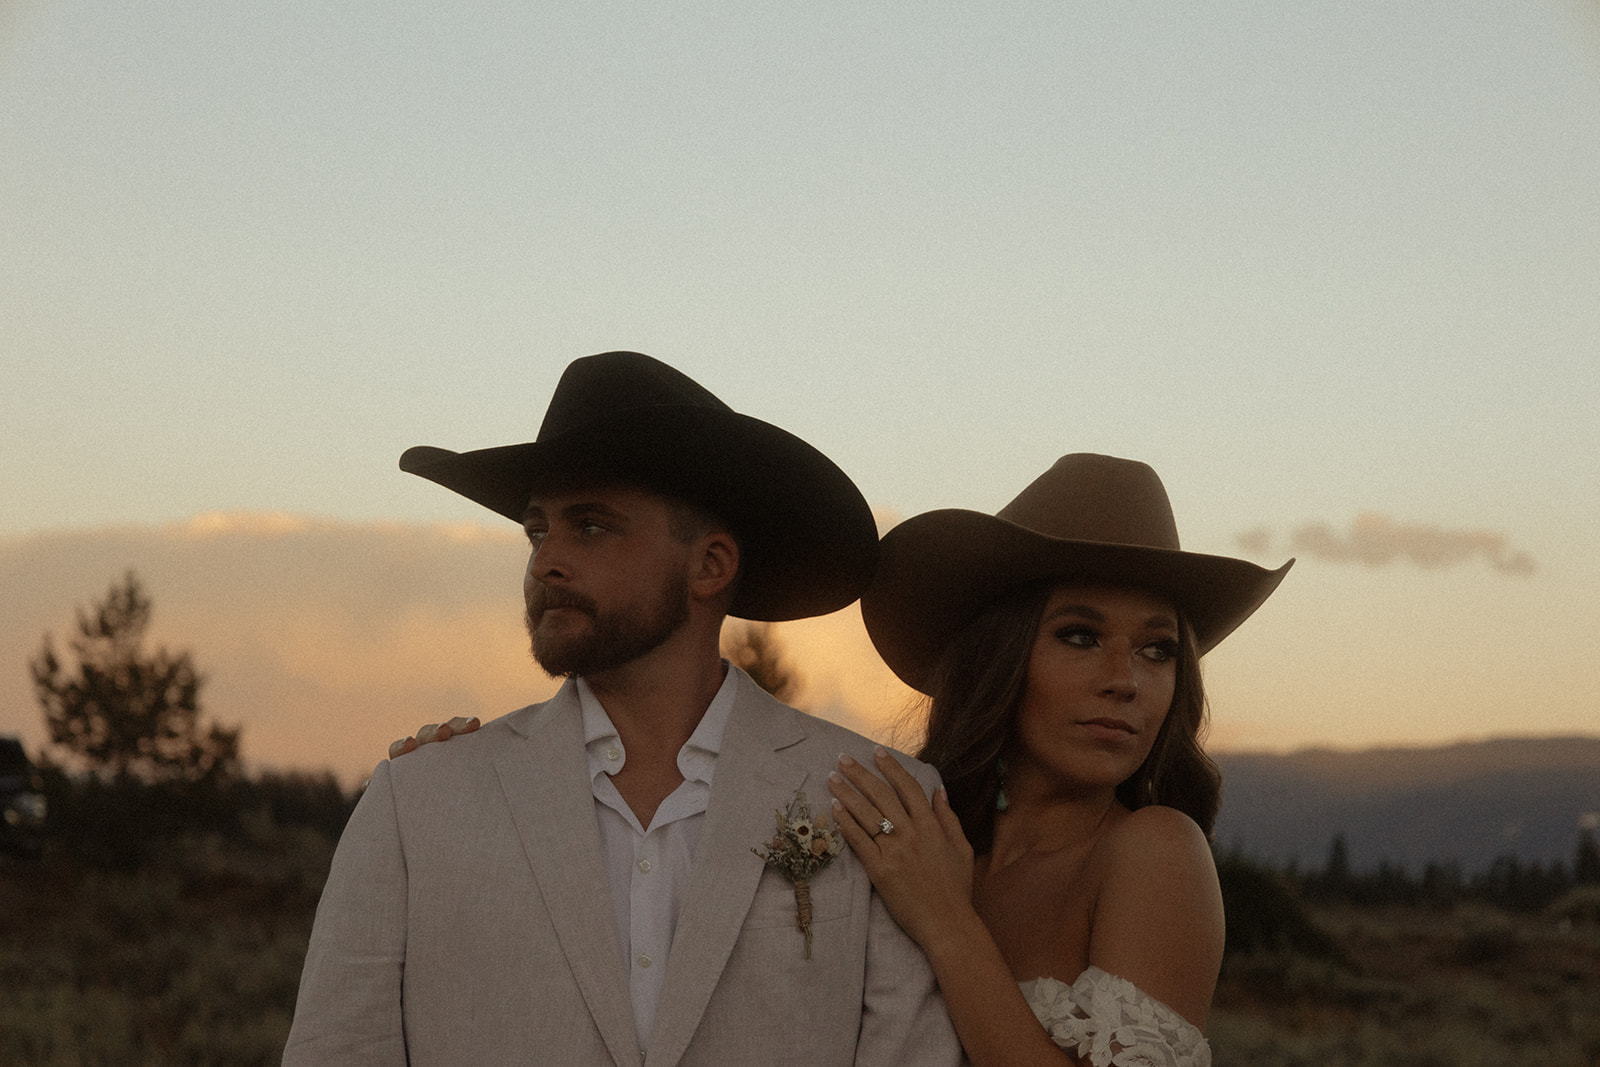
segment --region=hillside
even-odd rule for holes
[[[1280,755],[1222,753],[1216,757],[1224,777],[1224,798],[1215,836],[1220,847],[1280,866],[1294,861],[1302,869],[1321,867],[1336,833],[1345,836],[1353,869],[1369,870],[1384,860],[1416,872],[1429,862],[1454,863],[1467,873],[1483,870],[1500,855],[1514,855],[1524,862],[1571,862],[1582,824],[1592,826],[1600,809],[1600,738],[1499,739],[1431,748],[1338,751],[1319,749]]]

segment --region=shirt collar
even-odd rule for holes
[[[723,660],[724,676],[722,683],[690,737],[678,753],[677,762],[680,773],[689,781],[702,781],[710,786],[723,736],[732,711],[742,671]],[[582,677],[574,679],[582,717],[585,741],[591,778],[602,773],[614,774],[625,764],[626,752],[616,728],[598,699]]]

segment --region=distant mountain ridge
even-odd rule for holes
[[[1221,753],[1214,756],[1223,774],[1223,803],[1216,829],[1217,847],[1278,865],[1295,862],[1303,872],[1323,867],[1334,835],[1344,834],[1353,870],[1371,870],[1384,860],[1418,874],[1428,862],[1453,863],[1469,874],[1481,871],[1502,855],[1513,855],[1523,862],[1572,862],[1582,825],[1600,821],[1600,737],[1503,738],[1438,747],[1347,751],[1312,749],[1283,755]]]

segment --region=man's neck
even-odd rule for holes
[[[662,657],[659,661],[648,655],[616,669],[583,677],[590,690],[599,701],[631,754],[636,749],[647,751],[663,746],[673,757],[690,736],[723,683],[725,674],[721,659],[714,651],[710,655],[694,657]]]
[[[658,805],[683,781],[676,759],[724,682],[725,669],[714,644],[692,656],[666,645],[643,657],[615,669],[583,678],[606,712],[623,743],[627,760],[612,780],[642,825],[648,827]]]

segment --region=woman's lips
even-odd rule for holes
[[[1079,723],[1090,735],[1099,739],[1114,741],[1126,740],[1137,734],[1132,725],[1122,720],[1103,717],[1084,721]]]

